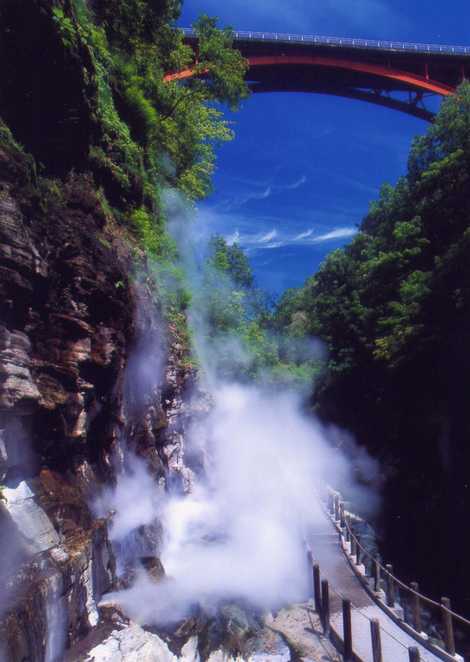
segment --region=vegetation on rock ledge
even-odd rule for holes
[[[162,198],[163,191],[168,187],[176,189],[190,202],[209,193],[214,166],[214,145],[232,138],[232,132],[214,102],[228,103],[233,108],[248,94],[244,79],[246,64],[239,52],[233,49],[231,30],[217,30],[215,20],[203,16],[194,26],[199,38],[198,59],[173,24],[180,11],[179,0],[123,0],[111,3],[103,0],[5,0],[0,7],[0,73],[2,77],[0,96],[0,113],[15,137],[40,165],[43,177],[51,178],[45,188],[54,189],[52,177],[64,182],[72,171],[91,175],[110,232],[127,236],[141,258],[146,255],[152,259],[155,289],[168,314],[177,317],[188,301],[175,263],[176,247],[167,235]],[[190,66],[205,72],[204,80],[197,77],[185,83],[164,83],[164,73]],[[39,50],[45,55],[41,60],[36,57]]]

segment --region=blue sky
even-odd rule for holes
[[[274,294],[279,294],[287,287],[298,286],[315,271],[327,253],[350,240],[383,182],[394,183],[405,171],[408,152],[413,137],[427,130],[425,122],[398,112],[357,101],[312,94],[276,94],[252,95],[235,114],[227,113],[236,134],[235,141],[220,147],[213,194],[199,206],[201,221],[208,224],[211,231],[223,234],[229,241],[237,241],[247,250],[259,285]],[[238,29],[275,31],[470,45],[470,5],[462,0],[431,2],[423,0],[243,0],[186,0],[179,25],[188,26],[202,13],[218,16],[220,25],[229,25]]]

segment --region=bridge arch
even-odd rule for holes
[[[434,114],[425,108],[422,102],[425,92],[445,96],[455,93],[455,89],[442,83],[414,74],[378,65],[333,58],[303,55],[295,56],[255,56],[248,58],[249,68],[247,77],[251,90],[256,93],[281,91],[321,93],[355,99],[401,111],[427,121],[432,121]],[[368,90],[358,87],[319,86],[300,84],[295,79],[291,80],[287,71],[276,77],[275,73],[281,69],[293,69],[297,67],[309,67],[314,71],[320,69],[340,69],[351,72],[377,77],[377,87]],[[410,96],[408,101],[401,100],[386,94],[380,84],[383,79],[398,82],[409,87]],[[166,75],[164,80],[169,81],[186,80],[196,75],[196,69],[187,69],[182,71]],[[274,73],[271,81],[252,79],[253,72],[267,67]]]
[[[303,55],[287,55],[274,56],[254,56],[247,58],[250,70],[256,67],[281,67],[294,65],[340,69],[368,74],[405,83],[414,88],[427,92],[432,92],[444,96],[452,95],[456,89],[444,84],[418,75],[379,65],[333,58]],[[165,81],[183,80],[196,75],[196,69],[187,69],[180,72],[165,75]]]
[[[294,92],[313,92],[358,99],[402,111],[431,122],[435,114],[425,106],[424,99],[429,95],[449,96],[454,93],[460,81],[466,77],[470,63],[470,49],[460,47],[382,42],[299,35],[285,35],[274,33],[255,33],[235,32],[235,45],[246,59],[249,66],[246,79],[253,92],[289,91]],[[206,73],[194,68],[165,75],[166,82],[184,80]],[[190,30],[183,30],[186,40],[195,47],[197,43],[196,35]],[[395,97],[393,93],[405,93],[406,99]]]

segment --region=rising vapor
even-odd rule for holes
[[[186,436],[186,454],[198,468],[191,493],[171,492],[157,494],[155,485],[138,464],[113,492],[106,493],[103,508],[117,511],[111,535],[125,538],[135,529],[158,517],[163,527],[163,542],[159,554],[166,572],[166,578],[158,583],[152,582],[142,569],[132,587],[113,596],[132,619],[145,624],[166,624],[175,622],[190,614],[197,603],[208,613],[213,613],[223,600],[242,600],[261,610],[269,610],[307,598],[309,590],[305,543],[311,529],[323,516],[316,494],[325,483],[334,479],[336,485],[353,485],[351,463],[328,440],[332,435],[311,414],[307,417],[301,397],[295,393],[221,379],[218,365],[222,355],[236,362],[249,361],[232,337],[222,337],[216,341],[207,341],[204,303],[196,290],[193,297],[197,310],[191,311],[195,347],[201,364],[201,379],[212,403],[210,411]],[[179,244],[186,271],[197,290],[201,281],[197,276],[197,256],[205,253],[199,244],[191,251],[188,239],[187,207],[172,194],[170,198],[174,235]],[[199,227],[198,237],[208,236]]]

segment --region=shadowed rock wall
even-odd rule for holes
[[[152,291],[145,283],[145,264],[141,265],[139,278],[129,278],[133,268],[127,245],[109,227],[90,177],[71,174],[61,184],[36,179],[32,161],[7,137],[0,145],[0,475],[1,579],[7,589],[0,602],[0,660],[55,660],[62,648],[76,642],[98,623],[97,601],[115,582],[115,563],[104,520],[94,520],[89,509],[90,498],[104,481],[112,484],[126,448],[145,458],[156,480],[171,476],[183,486],[189,477],[182,460],[184,421],[184,393],[191,373],[180,366],[186,351],[161,319]],[[143,362],[148,367],[146,380],[139,370]]]

